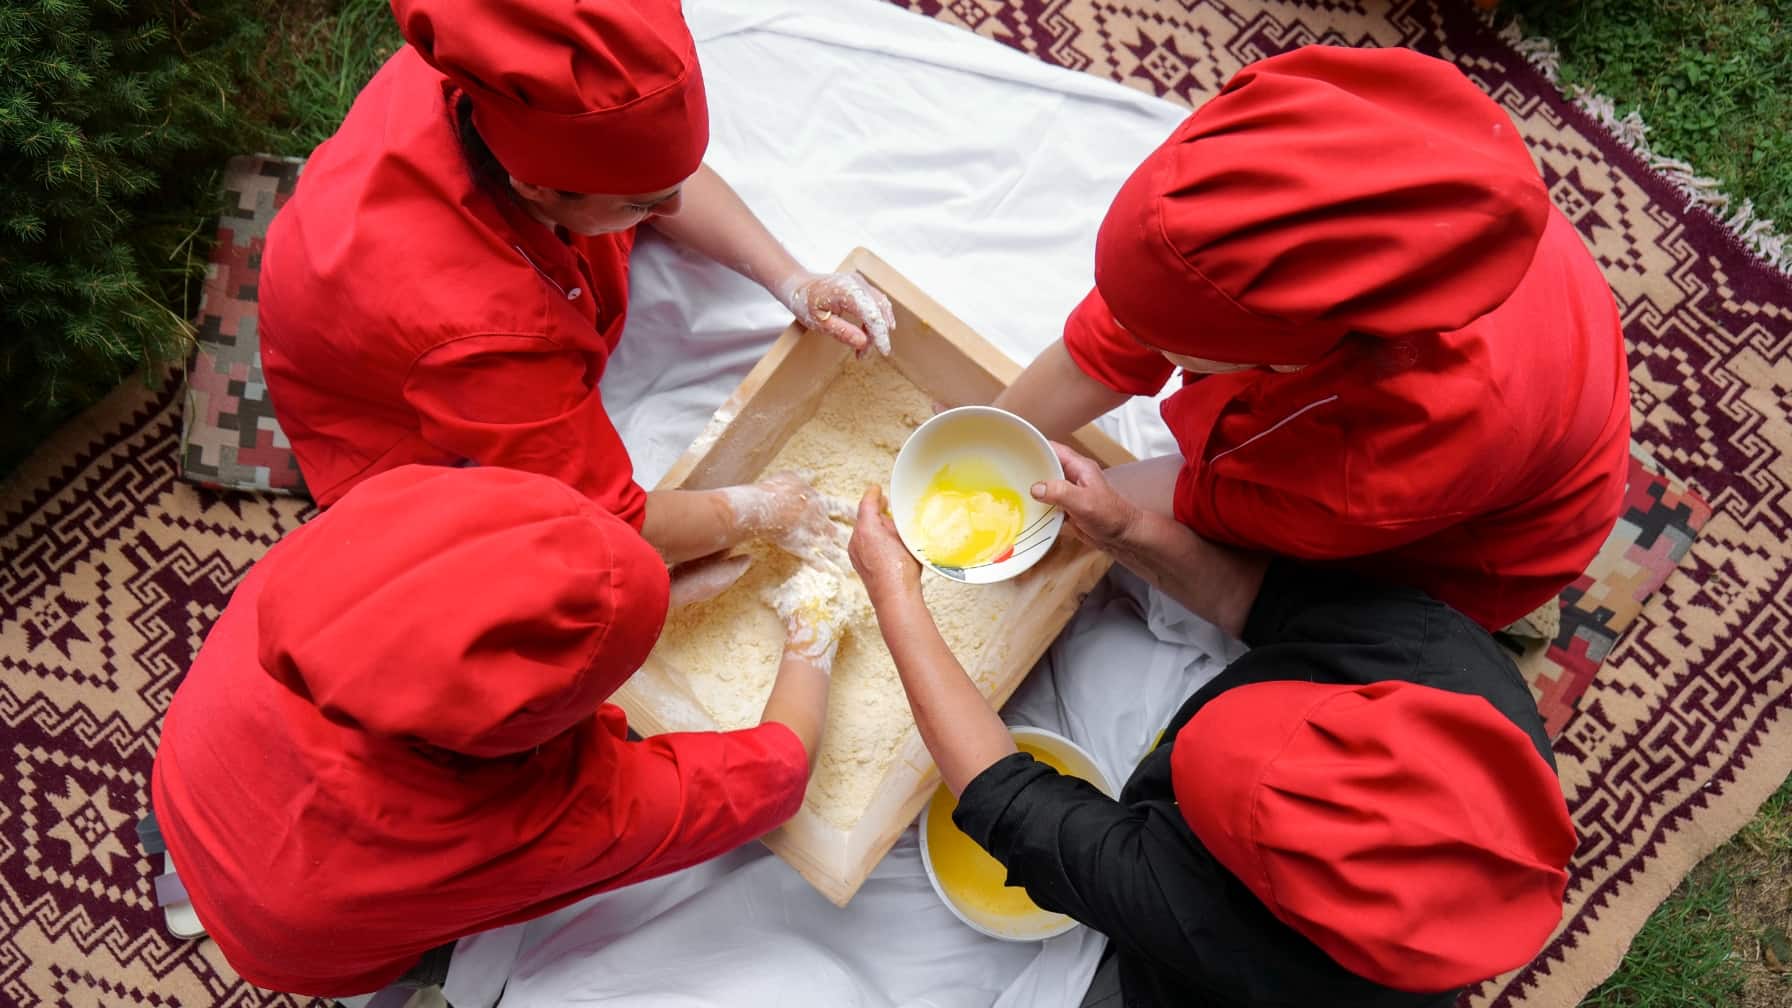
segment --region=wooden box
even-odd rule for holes
[[[852,362],[850,350],[795,325],[787,329],[717,412],[710,425],[658,485],[662,489],[707,489],[756,480],[791,435],[811,418],[831,380]],[[763,840],[833,903],[844,906],[923,806],[938,781],[937,769],[912,726],[864,814],[853,829],[843,830],[805,808],[793,819]],[[900,374],[943,407],[990,402],[1022,369],[870,252],[857,248],[840,268],[858,271],[891,299],[896,317],[891,362]],[[1108,557],[1065,534],[1042,561],[1016,580],[1020,594],[977,667],[968,670],[990,686],[990,700],[998,707],[1007,700],[1109,566]],[[657,654],[612,698],[642,734],[718,728],[679,670]],[[1110,467],[1133,459],[1118,443],[1090,425],[1070,441],[1078,450]]]

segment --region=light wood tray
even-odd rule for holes
[[[786,330],[719,410],[709,428],[663,478],[660,489],[709,489],[755,480],[790,436],[813,416],[830,382],[850,363],[851,352],[836,342],[793,326]],[[937,769],[913,727],[858,824],[842,831],[805,807],[796,817],[764,838],[764,843],[834,903],[843,907],[923,806],[938,779]],[[1016,363],[862,247],[847,257],[840,269],[856,270],[890,298],[897,316],[891,363],[906,378],[943,407],[989,402],[1021,372]],[[1045,558],[1016,581],[1020,591],[998,633],[970,672],[979,682],[991,684],[990,701],[998,707],[1007,700],[1109,566],[1107,556],[1063,535]],[[641,734],[717,729],[717,725],[691,691],[681,670],[656,655],[612,697]],[[1070,444],[1108,467],[1133,460],[1119,444],[1090,425],[1077,433]]]

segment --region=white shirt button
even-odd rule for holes
[[[574,287],[566,292],[566,296],[568,300],[576,300],[582,295],[582,288]]]

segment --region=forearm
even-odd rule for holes
[[[1211,622],[1234,638],[1240,638],[1262,582],[1269,560],[1264,554],[1249,552],[1211,542],[1167,515],[1144,509],[1109,552],[1119,562],[1196,615]]]
[[[953,817],[956,825],[1005,866],[1011,883],[1022,886],[1041,907],[1070,915],[1126,947],[1169,962],[1187,961],[1190,952],[1182,926],[1202,914],[1205,900],[1187,898],[1221,891],[1217,886],[1205,892],[1186,875],[1186,846],[1177,829],[1101,793],[1092,784],[1033,761],[1007,760],[977,778],[962,796]]]
[[[661,555],[669,566],[731,548],[752,537],[756,531],[735,512],[724,491],[655,490],[648,493],[642,535]]]
[[[943,780],[954,795],[960,794],[973,778],[999,760],[1017,750],[1008,729],[946,645],[917,588],[884,600],[878,607],[879,626],[897,668],[922,739],[941,770]]]
[[[677,214],[655,219],[651,226],[678,244],[747,277],[781,298],[780,285],[803,268],[764,226],[729,184],[706,164],[684,184],[681,210]]]
[[[1131,396],[1114,391],[1083,372],[1071,357],[1062,340],[1057,340],[1033,361],[1014,382],[997,397],[993,405],[1023,417],[1040,429],[1049,439],[1062,441],[1089,422],[1126,402]]]
[[[829,682],[829,673],[814,660],[787,650],[782,659],[777,677],[762,714],[761,723],[776,722],[789,727],[802,743],[811,768],[815,765],[826,717]]]

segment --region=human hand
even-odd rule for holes
[[[1031,489],[1033,498],[1062,510],[1075,533],[1098,548],[1111,553],[1122,547],[1140,515],[1140,509],[1113,489],[1099,464],[1058,442],[1051,442],[1065,473],[1065,479],[1042,481],[1034,484]]]
[[[896,322],[889,299],[856,273],[835,273],[821,274],[798,272],[778,285],[778,297],[806,328],[823,332],[859,353],[861,357],[872,348],[885,355],[891,353],[890,335]]]
[[[749,555],[728,555],[723,551],[673,566],[670,573],[671,582],[668,608],[673,609],[713,599],[734,585],[750,566],[752,559]]]
[[[848,546],[851,561],[874,605],[901,594],[919,591],[920,566],[903,544],[886,507],[881,487],[874,485],[869,487],[859,503],[857,521]]]
[[[818,491],[800,474],[786,471],[777,473],[751,486],[729,488],[726,493],[739,523],[810,565],[841,573],[850,568],[845,549],[846,530],[836,522],[850,521],[853,513],[850,503]]]
[[[848,620],[848,607],[844,601],[845,586],[841,575],[804,564],[788,579],[765,595],[765,600],[786,624],[786,652],[803,658],[825,672],[829,671]]]

